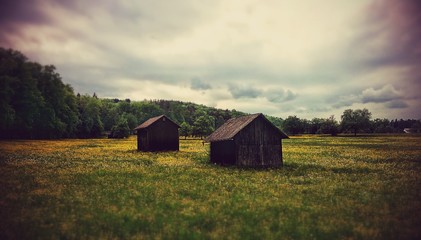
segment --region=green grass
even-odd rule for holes
[[[347,239],[421,239],[421,135],[382,135],[365,137],[344,137],[306,136],[296,137],[283,141],[284,167],[277,169],[246,169],[234,167],[222,167],[208,163],[209,145],[203,146],[199,140],[181,140],[180,152],[144,153],[136,152],[136,138],[121,140],[103,139],[87,140],[33,141],[0,141],[0,239],[95,239],[99,238],[114,239]]]

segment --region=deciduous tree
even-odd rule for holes
[[[341,127],[343,131],[351,131],[354,133],[354,137],[360,131],[367,129],[370,127],[371,112],[369,112],[365,107],[363,110],[359,109],[355,110],[349,109],[345,110],[342,116],[341,117]]]
[[[187,136],[191,135],[192,133],[192,129],[191,125],[187,124],[189,123],[183,122],[180,126],[179,132],[180,130],[180,135],[185,137],[186,140]]]

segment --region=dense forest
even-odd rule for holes
[[[207,135],[230,118],[240,116],[245,114],[234,110],[224,110],[212,108],[196,104],[177,101],[155,100],[133,101],[129,99],[99,99],[96,94],[88,95],[75,94],[71,86],[64,83],[53,65],[42,66],[38,63],[29,61],[22,53],[11,49],[0,48],[0,138],[6,139],[17,138],[39,139],[62,138],[92,138],[107,135],[114,137],[127,136],[138,125],[148,119],[158,115],[165,114],[179,124],[188,135],[202,136]]]
[[[149,118],[164,114],[171,118],[180,125],[180,135],[185,136],[193,135],[202,137],[207,135],[230,118],[245,115],[245,113],[234,110],[218,109],[192,103],[168,100],[154,100],[132,101],[128,99],[112,99],[100,98],[94,93],[90,95],[75,93],[72,87],[68,84],[64,84],[60,76],[53,65],[44,66],[38,63],[29,61],[22,53],[11,49],[0,48],[0,139],[41,139],[64,138],[92,138],[106,136],[119,138],[129,135],[135,127]],[[281,128],[289,134],[330,134],[334,135],[340,132],[347,132],[356,134],[357,132],[376,133],[400,133],[405,128],[421,128],[421,120],[405,120],[371,119],[371,114],[367,109],[359,110],[348,109],[344,112],[339,122],[332,116],[326,119],[316,118],[311,120],[301,119],[295,116],[290,116],[285,119],[271,116],[266,117],[276,126]]]

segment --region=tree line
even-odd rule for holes
[[[16,50],[0,48],[0,139],[41,139],[64,138],[94,138],[107,134],[111,137],[124,137],[131,133],[136,126],[152,117],[165,114],[183,127],[188,126],[187,134],[201,137],[209,134],[217,127],[221,125],[230,118],[240,116],[245,114],[234,110],[225,110],[212,108],[202,105],[177,101],[155,100],[132,101],[128,100],[98,98],[97,94],[89,95],[75,94],[73,88],[68,84],[64,84],[54,65],[43,65],[28,60],[28,58]]]
[[[68,84],[64,84],[54,65],[42,65],[38,63],[29,61],[22,53],[11,49],[0,48],[0,139],[42,139],[65,138],[93,138],[106,135],[116,138],[125,137],[132,133],[134,128],[149,118],[164,114],[180,125],[180,135],[202,137],[208,135],[230,118],[246,115],[245,113],[234,110],[224,110],[186,102],[166,100],[154,100],[132,101],[128,99],[113,99],[99,98],[95,93],[91,95],[75,93],[72,87]],[[285,119],[271,116],[266,116],[274,125],[282,129],[289,134],[316,133],[325,133],[334,135],[340,132],[400,132],[405,128],[420,125],[420,120],[397,120],[377,119],[371,120],[371,114],[366,110],[349,110],[345,111],[339,124],[333,116],[325,119],[315,118],[311,121],[294,116],[290,116]]]
[[[421,132],[421,120],[409,119],[405,120],[401,119],[389,120],[384,118],[382,119],[378,118],[372,119],[372,115],[370,111],[364,108],[365,109],[348,109],[344,111],[339,122],[332,116],[326,119],[320,118],[313,118],[312,120],[302,119],[295,116],[289,116],[282,122],[281,127],[286,133],[294,135],[297,134],[327,134],[336,135],[339,133],[348,133],[356,135],[358,133],[403,133],[405,128],[411,128],[418,129],[418,132]]]
[[[339,133],[347,133],[356,135],[358,133],[403,133],[405,128],[410,128],[417,129],[418,132],[421,132],[421,120],[409,119],[406,120],[400,119],[389,120],[384,118],[378,118],[372,119],[371,114],[367,109],[347,109],[341,116],[340,123],[332,116],[328,118],[313,118],[312,120],[302,119],[295,116],[290,116],[285,119],[281,125],[281,128],[287,133],[292,135],[299,134],[327,134],[336,135]]]

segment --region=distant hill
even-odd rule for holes
[[[125,132],[130,131],[149,118],[164,114],[188,130],[190,134],[201,136],[206,135],[221,125],[230,118],[245,115],[245,113],[234,110],[218,109],[188,102],[168,100],[151,100],[137,101],[113,99],[100,99],[96,94],[88,95],[75,94],[73,88],[68,84],[63,83],[61,76],[53,65],[43,65],[31,61],[20,52],[12,49],[0,48],[0,139],[42,139],[65,138],[87,138],[98,137],[117,129]],[[279,124],[281,119],[270,117],[275,122]]]
[[[206,136],[229,119],[248,114],[234,109],[219,109],[189,102],[169,100],[147,100],[139,101],[99,98],[96,94],[90,95],[75,94],[72,86],[64,83],[53,65],[42,65],[36,62],[31,62],[21,53],[12,49],[5,49],[0,47],[0,139],[43,139],[66,138],[90,138],[99,137],[117,130],[126,133],[132,131],[136,126],[153,117],[165,114],[181,126],[181,135]],[[272,116],[266,116],[274,125],[282,129],[289,134],[317,134],[315,133],[326,134],[348,133],[356,121],[345,121],[342,115],[340,125],[333,116],[323,119],[315,117],[311,120],[301,119],[295,116],[289,116],[285,119]],[[348,108],[344,113],[361,112],[367,111],[368,115],[363,127],[353,128],[355,133],[402,133],[405,128],[421,129],[421,120],[411,119],[403,120],[371,119],[371,113],[366,109],[354,111]]]
[[[108,132],[115,123],[118,116],[123,116],[127,119],[129,128],[133,129],[138,124],[143,122],[152,117],[164,114],[180,125],[185,124],[192,127],[192,135],[205,135],[217,128],[230,118],[242,116],[248,114],[234,109],[220,109],[190,102],[186,102],[171,100],[154,100],[132,101],[129,99],[122,100],[118,99],[99,99],[101,107],[101,118],[104,125],[104,130]],[[271,116],[267,116],[276,126],[281,127],[282,119]],[[203,128],[210,127],[201,133],[200,134],[199,125],[209,125],[207,126],[202,126]]]

